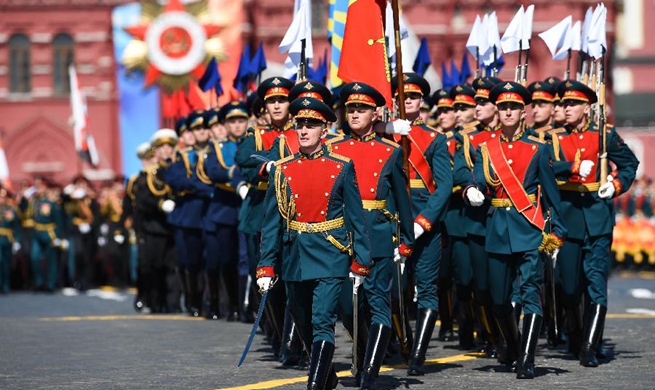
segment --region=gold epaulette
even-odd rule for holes
[[[351,162],[351,159],[347,157],[330,151],[328,154],[329,156],[336,159],[347,163]]]
[[[294,155],[290,155],[290,156],[285,157],[274,162],[274,166],[279,166],[294,159],[295,157]]]
[[[134,174],[136,175],[131,176],[128,182],[126,190],[127,195],[128,195],[133,201],[135,197],[134,190],[134,184],[138,178],[139,174]]]
[[[548,132],[552,129],[552,126],[550,125],[545,125],[547,126],[543,126],[537,129],[535,129],[535,132],[539,133]]]
[[[345,137],[345,135],[343,134],[337,134],[336,136],[330,139],[328,139],[325,141],[325,145],[330,145],[337,142],[342,141]]]
[[[547,142],[544,140],[542,140],[537,137],[535,137],[531,135],[530,134],[527,138],[532,141],[538,142],[539,143],[544,144]]]
[[[553,129],[548,132],[550,134],[558,134],[564,132],[566,132],[566,129],[562,127],[554,129]]]
[[[445,133],[442,133],[448,138],[452,138],[454,136],[454,132],[453,131],[449,131]]]
[[[393,147],[398,148],[401,146],[399,144],[395,142],[385,138],[379,138],[382,142],[391,146],[395,146]]]
[[[472,132],[477,131],[477,128],[475,127],[471,127],[473,128],[463,128],[459,131],[459,135],[460,134],[463,136],[467,135]]]
[[[463,129],[475,128],[476,127],[480,124],[480,121],[476,120],[477,121],[470,122],[463,125],[462,126]]]

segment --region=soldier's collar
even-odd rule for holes
[[[501,142],[514,142],[519,140],[523,137],[524,133],[525,130],[521,130],[520,132],[516,134],[510,139],[507,137],[501,132]]]
[[[200,148],[198,145],[194,145],[194,149],[198,152],[204,152],[208,150],[209,148],[209,143],[207,143],[204,147]]]
[[[411,124],[411,125],[416,126],[422,125],[425,124],[425,123],[422,118],[418,117],[418,118],[414,120]]]
[[[364,142],[370,141],[376,138],[376,134],[375,132],[371,132],[371,133],[363,137],[358,136],[356,133],[352,132],[351,133],[350,135],[353,140]]]
[[[571,128],[571,133],[573,134],[582,133],[586,131],[590,128],[591,122],[589,121],[587,121],[585,125],[580,129],[579,129],[572,127]]]
[[[487,125],[484,125],[482,130],[485,131],[496,131],[501,130],[503,124],[499,123],[497,125],[493,127],[493,128]]]
[[[326,147],[323,145],[318,151],[314,153],[309,155],[305,154],[300,151],[298,153],[300,159],[314,160],[324,155],[325,153]]]

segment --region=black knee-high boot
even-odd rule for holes
[[[579,354],[580,364],[586,367],[597,367],[599,363],[597,358],[596,353],[601,337],[604,328],[604,324],[607,311],[607,307],[597,304],[590,304],[590,305],[587,311],[584,333],[582,344]]]
[[[534,359],[542,322],[542,317],[535,314],[525,314],[523,322],[523,327],[522,342],[519,359],[518,358],[516,369],[517,379],[534,379]]]
[[[362,370],[360,390],[369,390],[374,389],[375,382],[377,379],[391,334],[391,329],[380,324],[375,324],[371,326]]]
[[[424,375],[423,365],[426,359],[425,355],[434,329],[437,316],[437,312],[431,309],[419,309],[417,313],[416,328],[416,334],[414,339],[414,343],[408,369],[407,373],[411,376],[420,376]]]
[[[332,359],[334,352],[334,344],[324,341],[313,342],[311,349],[311,360],[308,379],[307,388],[309,390],[322,390],[326,389],[326,382],[332,371]]]

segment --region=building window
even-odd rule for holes
[[[10,92],[15,93],[29,93],[31,89],[30,52],[30,45],[29,38],[23,34],[13,34],[9,40],[10,76]]]
[[[58,34],[53,40],[52,44],[53,50],[53,73],[54,95],[68,95],[70,92],[70,81],[68,68],[70,64],[74,64],[74,42],[72,37],[67,34]]]
[[[315,32],[323,32],[326,28],[327,21],[327,17],[326,12],[327,8],[323,0],[311,0],[312,14],[312,30]]]

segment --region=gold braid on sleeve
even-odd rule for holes
[[[490,165],[491,167],[489,153],[486,144],[481,144],[481,150],[483,162],[483,170],[485,178],[488,184],[494,187],[497,187],[501,184],[499,179],[494,179],[490,170]]]
[[[204,184],[211,185],[213,181],[209,178],[204,169],[204,158],[205,160],[204,154],[198,154],[198,162],[196,168],[196,173],[200,181],[204,183]]]
[[[217,159],[222,168],[228,170],[232,167],[228,167],[226,163],[225,162],[224,157],[222,151],[222,144],[221,144],[217,142],[215,140],[213,144]]]
[[[283,178],[281,170],[277,169],[275,172],[274,180],[276,196],[277,198],[278,209],[281,215],[287,222],[287,229],[292,218],[296,211],[296,207],[295,202],[292,197],[289,196],[287,190],[288,184],[286,178]]]
[[[465,161],[469,169],[473,169],[474,165],[470,155],[470,140],[468,135],[467,134],[463,134],[463,151],[465,159]]]
[[[554,154],[555,161],[560,161],[560,145],[558,136],[556,134],[552,134],[552,143]]]
[[[161,183],[156,177],[156,169],[152,169],[147,171],[146,179],[148,187],[150,191],[154,196],[161,197],[166,195],[170,192],[170,187],[164,183]],[[157,187],[161,185],[161,189]]]
[[[188,153],[181,152],[180,155],[183,161],[186,171],[187,177],[191,177],[192,175],[192,171],[190,162],[189,158]]]

